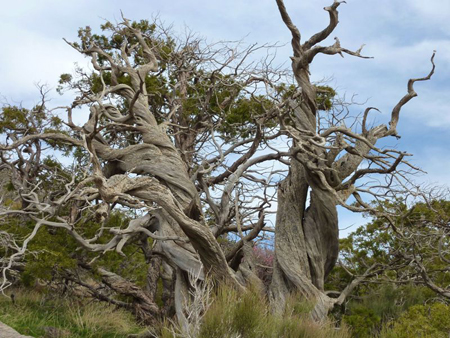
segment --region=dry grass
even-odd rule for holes
[[[21,333],[39,337],[44,335],[46,327],[53,327],[63,331],[70,332],[69,337],[79,338],[113,338],[126,337],[128,334],[141,332],[143,328],[137,325],[132,315],[127,312],[104,303],[83,301],[79,299],[62,299],[34,291],[20,290],[15,290],[16,300],[16,304],[12,304],[11,300],[5,297],[0,297],[0,320],[14,328]]]
[[[311,320],[308,314],[312,307],[310,303],[303,301],[298,297],[293,296],[288,301],[287,309],[283,316],[277,316],[272,314],[265,298],[261,296],[256,292],[249,291],[243,294],[230,287],[222,287],[214,297],[214,301],[203,317],[200,326],[196,331],[198,332],[197,338],[349,338],[350,334],[345,327],[337,328],[330,322],[322,323],[317,323]],[[174,329],[166,322],[157,336],[163,338],[171,338],[175,336]]]

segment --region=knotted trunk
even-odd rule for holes
[[[326,178],[331,169],[326,150],[315,142],[309,141],[318,136],[316,121],[318,110],[316,100],[317,90],[310,80],[309,65],[313,59],[308,42],[300,46],[300,35],[297,29],[292,23],[282,1],[277,1],[283,19],[293,35],[292,43],[294,54],[292,61],[293,72],[299,87],[299,98],[291,101],[291,126],[286,127],[294,140],[291,149],[292,157],[288,176],[279,184],[275,239],[275,256],[274,273],[270,293],[274,309],[278,312],[284,311],[286,294],[298,292],[307,300],[315,302],[315,307],[312,313],[313,318],[320,320],[324,318],[335,302],[323,293],[325,278],[334,266],[338,255],[338,225],[335,192],[331,190]],[[308,201],[308,191],[311,195]]]
[[[333,196],[328,192],[322,190],[318,187],[313,188],[308,183],[306,171],[298,161],[293,161],[288,176],[279,184],[275,244],[275,259],[273,279],[271,287],[271,298],[275,311],[283,312],[287,294],[298,291],[305,299],[317,302],[312,316],[319,320],[325,317],[333,305],[333,301],[323,293],[324,281],[326,276],[331,270],[336,262],[338,251],[338,230],[336,206]],[[307,209],[307,194],[311,187],[310,205]]]

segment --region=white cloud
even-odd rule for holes
[[[55,88],[57,84],[59,77],[62,73],[72,72],[75,60],[81,63],[87,62],[84,59],[61,39],[48,38],[31,31],[9,25],[3,23],[0,27],[1,31],[5,30],[15,33],[2,36],[2,44],[7,47],[0,55],[0,64],[5,65],[2,68],[2,80],[0,83],[0,93],[10,101],[24,101],[30,103],[39,98],[35,83],[47,84],[51,87]]]
[[[449,15],[450,11],[450,2],[447,0],[435,0],[431,1],[415,0],[410,0],[410,4],[415,11],[417,16],[426,19],[428,24],[440,30],[449,37],[450,27]]]

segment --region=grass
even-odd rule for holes
[[[232,288],[223,286],[213,295],[213,301],[203,317],[194,338],[349,338],[350,334],[345,327],[338,329],[330,322],[318,324],[312,321],[309,316],[312,305],[295,296],[288,299],[285,313],[281,316],[272,314],[266,299],[257,292],[251,290],[241,293]],[[45,337],[45,327],[55,327],[66,334],[60,337],[74,338],[117,338],[126,337],[130,334],[144,332],[144,328],[137,325],[131,314],[106,304],[74,298],[68,299],[35,291],[15,290],[16,300],[15,305],[7,297],[0,297],[0,320],[23,334],[39,337]],[[180,333],[170,322],[166,321],[157,336],[161,338],[186,337],[182,334],[174,335],[174,331]]]
[[[20,333],[37,337],[44,336],[46,327],[54,327],[64,332],[66,337],[75,338],[120,338],[125,337],[129,334],[142,332],[143,328],[137,325],[131,314],[108,304],[78,299],[79,298],[66,299],[35,291],[21,290],[14,290],[16,301],[14,305],[7,297],[0,296],[0,320]]]
[[[198,338],[349,338],[350,334],[345,327],[338,329],[330,322],[318,324],[312,321],[308,314],[312,306],[298,297],[293,297],[288,300],[286,312],[282,316],[271,314],[267,300],[256,292],[249,291],[245,293],[240,293],[232,288],[222,287],[214,297],[214,301],[204,316],[200,328]],[[166,324],[158,336],[165,338],[173,338],[173,332],[181,331]],[[181,332],[178,337],[184,337]]]

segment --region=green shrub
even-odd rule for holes
[[[411,307],[395,321],[390,323],[390,327],[386,327],[381,334],[381,338],[407,338],[414,337],[423,338],[427,337],[440,338],[444,338],[449,337],[450,329],[450,306],[440,303],[435,303],[431,305],[416,305]]]
[[[363,338],[364,337],[372,337],[381,323],[381,317],[375,314],[374,310],[363,306],[361,306],[352,308],[352,314],[350,315],[344,316],[344,321],[348,326],[352,328],[353,337]]]
[[[365,293],[357,300],[350,301],[347,306],[346,312],[342,319],[351,329],[354,337],[359,338],[373,337],[379,335],[381,328],[389,322],[393,322],[412,306],[418,304],[422,304],[428,299],[435,295],[427,288],[411,285],[399,286],[383,285],[373,289],[365,290]]]

